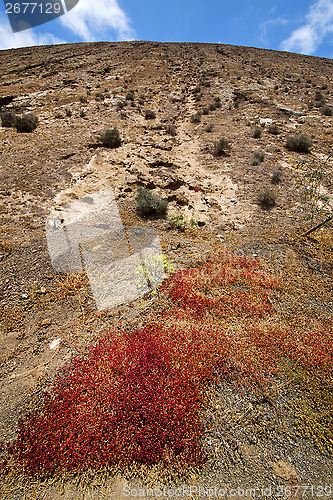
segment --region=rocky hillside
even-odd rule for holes
[[[144,324],[146,311],[153,310],[158,297],[147,296],[109,310],[97,312],[85,275],[59,274],[52,268],[46,242],[45,222],[51,211],[102,189],[113,190],[124,226],[150,226],[157,230],[165,258],[178,269],[200,266],[209,253],[223,245],[238,254],[258,258],[265,269],[280,276],[285,285],[274,307],[291,320],[301,312],[311,318],[331,318],[333,285],[332,222],[307,238],[299,237],[303,232],[332,212],[333,132],[333,60],[282,52],[215,44],[120,42],[31,47],[0,52],[0,112],[2,116],[0,178],[0,359],[2,365],[0,416],[0,440],[14,439],[19,418],[35,405],[56,371],[68,359],[96,341],[107,327],[120,320],[129,324]],[[288,416],[287,432],[280,434],[266,399],[259,401],[258,419],[266,420],[266,434],[238,442],[235,432],[241,413],[245,411],[249,400],[225,387],[220,396],[225,408],[237,408],[229,414],[234,423],[225,441],[226,463],[212,461],[199,482],[214,478],[215,483],[245,485],[284,484],[332,484],[332,457],[327,450],[320,450],[311,439],[291,437],[292,415]],[[168,201],[168,216],[144,218],[136,211],[135,199],[139,187],[147,188]],[[21,132],[16,120],[29,114],[37,115],[38,122],[31,132]],[[102,141],[104,130],[119,130],[120,141],[116,148]],[[168,218],[173,215],[194,223],[195,228],[170,227]],[[24,498],[23,485],[11,488],[8,498]],[[273,442],[267,442],[267,418],[271,420]],[[58,498],[56,491],[47,490],[48,498]],[[207,447],[214,445],[215,435]]]

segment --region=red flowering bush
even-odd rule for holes
[[[200,466],[205,461],[200,446],[203,429],[202,415],[207,387],[223,377],[255,388],[266,384],[274,373],[292,371],[301,367],[303,372],[321,381],[322,385],[329,384],[332,377],[333,345],[333,328],[331,324],[308,324],[306,328],[289,325],[274,309],[275,292],[280,285],[278,279],[265,272],[256,260],[220,252],[197,269],[178,271],[162,285],[161,292],[167,305],[142,329],[131,331],[110,332],[84,357],[74,359],[58,375],[40,410],[30,414],[20,421],[17,440],[6,446],[9,463],[17,463],[26,472],[32,475],[56,474],[65,471],[80,471],[105,467],[160,463],[180,469],[188,465]]]
[[[166,464],[181,465],[188,462],[198,465],[202,462],[199,439],[201,428],[197,418],[197,411],[203,401],[196,388],[190,384],[188,379],[175,371],[170,362],[170,354],[165,347],[159,343],[154,331],[148,328],[129,334],[108,335],[82,359],[74,359],[71,364],[60,373],[50,393],[45,398],[43,410],[26,416],[20,423],[17,440],[8,448],[9,454],[30,474],[42,474],[81,470],[91,468],[95,469],[116,464],[126,466],[134,461],[150,464],[161,460]]]

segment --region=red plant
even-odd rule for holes
[[[45,397],[43,410],[26,416],[19,424],[18,438],[8,449],[9,454],[31,474],[57,473],[62,470],[71,471],[117,464],[127,465],[135,461],[149,464],[159,461],[180,466],[185,463],[201,464],[203,459],[199,441],[201,426],[196,415],[202,400],[196,388],[190,384],[188,379],[174,369],[170,363],[170,355],[165,346],[161,346],[152,331],[148,328],[129,334],[107,335],[97,346],[92,349],[86,359],[76,359],[59,374],[50,394]]]
[[[274,291],[279,285],[278,280],[264,271],[256,260],[237,256],[226,252],[218,254],[198,269],[179,271],[163,284],[161,291],[169,301],[169,305],[142,329],[130,333],[123,330],[117,333],[109,332],[85,357],[75,358],[58,375],[49,394],[45,398],[42,409],[26,416],[20,421],[17,440],[7,446],[8,455],[29,474],[47,474],[116,465],[161,463],[178,468],[190,464],[198,466],[205,461],[200,445],[203,428],[201,421],[206,389],[211,383],[222,377],[255,387],[265,385],[272,375],[288,362],[326,380],[332,378],[333,344],[333,326],[328,324],[298,328],[286,324],[273,308]]]

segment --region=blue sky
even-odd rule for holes
[[[5,12],[4,3],[0,3],[0,49],[32,45],[92,41],[148,40],[159,41],[212,42],[289,51],[324,57],[333,58],[333,0],[259,0],[252,2],[241,0],[170,0],[166,1],[156,0],[80,0],[76,6],[64,15],[40,26],[13,34]]]

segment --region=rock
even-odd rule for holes
[[[176,201],[179,205],[184,206],[188,205],[189,204],[189,200],[185,193],[177,193],[176,196]]]
[[[279,460],[279,461],[271,464],[273,470],[275,474],[276,475],[286,481],[290,480],[299,481],[299,478],[293,465],[289,463],[282,460]]]
[[[45,319],[41,321],[41,325],[47,327],[51,325],[52,321],[50,318],[45,318]]]

